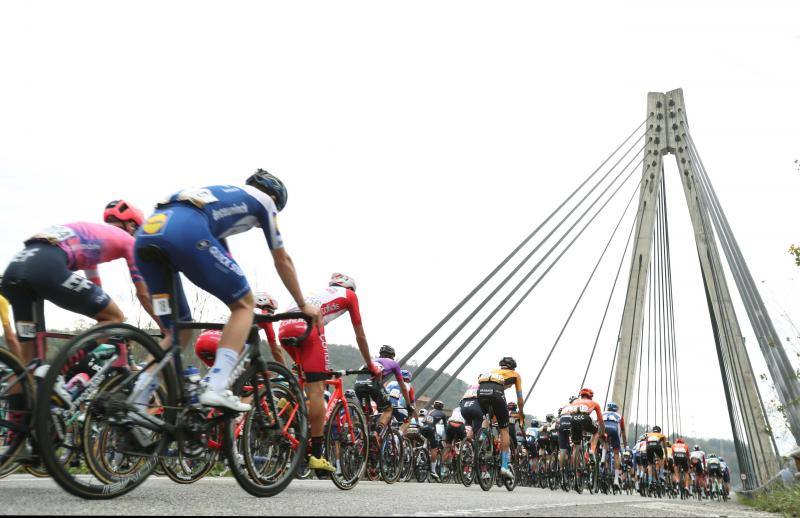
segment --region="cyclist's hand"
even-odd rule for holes
[[[406,407],[405,407],[408,413],[409,418],[413,416],[415,414],[415,410],[413,406],[411,405],[406,405]]]
[[[321,311],[317,307],[310,304],[305,304],[299,309],[305,314],[310,317],[311,317],[313,324],[317,327],[320,332],[322,332],[324,328],[324,323],[322,317]]]

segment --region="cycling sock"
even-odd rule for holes
[[[510,452],[508,451],[505,451],[501,452],[501,467],[505,469],[506,468],[507,468],[509,463],[510,457]]]
[[[318,437],[311,437],[311,448],[312,456],[318,458],[322,458],[323,439],[322,435]]]
[[[214,391],[219,392],[227,388],[230,374],[237,363],[239,358],[239,353],[229,348],[220,347],[217,351],[214,365],[209,371],[206,379],[209,389]]]
[[[159,385],[154,380],[152,374],[143,371],[138,377],[134,387],[134,393],[139,392],[139,395],[134,399],[133,403],[143,407],[147,407],[153,394]]]
[[[432,461],[430,465],[431,471],[433,473],[435,473],[435,461]]]

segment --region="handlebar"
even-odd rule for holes
[[[302,335],[298,337],[287,338],[282,340],[286,345],[297,345],[308,337],[312,329],[313,323],[311,317],[301,312],[288,312],[271,315],[259,314],[254,314],[253,324],[257,325],[262,323],[266,323],[297,319],[305,321],[306,325],[306,329]],[[180,329],[199,329],[206,330],[211,329],[220,330],[224,328],[225,323],[207,323],[187,321],[180,321],[175,324]],[[285,343],[290,341],[292,343]]]
[[[350,369],[346,370],[340,370],[330,371],[326,373],[328,376],[337,378],[350,375],[371,374],[371,372],[367,369]]]

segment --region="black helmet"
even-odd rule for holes
[[[253,186],[266,194],[275,197],[276,206],[278,211],[281,211],[286,205],[288,198],[288,193],[283,183],[280,179],[263,169],[259,169],[246,180],[246,185]]]
[[[393,347],[389,345],[382,345],[379,351],[379,356],[382,357],[388,357],[393,359],[396,355],[395,351]]]
[[[652,432],[656,433],[660,433],[661,431],[661,427],[657,425],[654,425],[652,428]]]
[[[549,412],[546,416],[546,420],[548,423],[553,421],[555,418],[554,414],[550,413]]]
[[[541,425],[540,424],[538,420],[533,420],[531,423],[531,427],[536,428],[537,428]]]
[[[355,390],[351,389],[346,389],[348,390],[345,390],[344,394],[347,399],[356,399],[356,395]]]
[[[504,357],[499,361],[499,366],[503,368],[507,368],[512,370],[516,369],[517,365],[516,361],[511,357]]]
[[[434,402],[433,407],[438,410],[442,410],[444,408],[444,404],[442,401],[438,400]]]
[[[507,407],[509,411],[511,411],[515,412],[517,409],[517,403],[513,401],[509,401],[507,404]]]

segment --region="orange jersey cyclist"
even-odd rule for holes
[[[479,376],[478,399],[482,408],[492,408],[501,436],[501,475],[507,478],[513,478],[513,473],[508,468],[510,456],[509,413],[505,397],[505,390],[513,385],[516,391],[518,410],[521,417],[519,426],[524,429],[524,415],[521,377],[515,370],[517,366],[516,361],[510,357],[503,357],[499,363],[499,369],[494,369]]]
[[[592,400],[594,394],[592,390],[588,388],[582,388],[579,394],[580,397],[569,403],[563,408],[563,413],[572,416],[571,423],[571,439],[573,444],[579,445],[582,439],[584,430],[593,434],[590,449],[590,457],[593,462],[599,436],[605,434],[605,426],[600,405],[596,402]],[[580,448],[573,448],[573,462],[577,457]],[[597,426],[594,425],[591,415],[593,412],[596,416]]]

